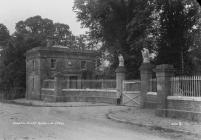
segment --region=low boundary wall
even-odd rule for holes
[[[167,117],[177,118],[188,119],[186,120],[197,121],[201,122],[201,97],[194,97],[176,96],[168,96],[167,99],[168,104],[167,111]]]
[[[118,100],[117,91],[115,90],[111,90],[93,89],[62,89],[61,93],[59,95],[57,94],[56,93],[54,89],[44,89],[44,88],[40,91],[42,91],[42,95],[41,96],[42,100],[53,102],[93,102],[104,103],[117,104],[117,98]]]
[[[145,103],[145,108],[156,109],[157,107],[158,102],[157,97],[157,92],[147,92],[144,103]]]

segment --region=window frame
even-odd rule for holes
[[[51,58],[50,61],[50,68],[52,69],[56,69],[57,59],[55,58]],[[53,61],[54,61],[54,62],[53,63]]]
[[[32,91],[36,90],[35,89],[35,77],[33,75],[32,80]]]
[[[87,68],[87,61],[85,60],[81,60],[80,64],[80,68],[83,70],[86,70]],[[85,67],[82,67],[83,65],[82,66],[83,61],[85,63],[84,66]]]
[[[36,64],[35,59],[32,59],[32,68],[34,69],[32,69],[34,72]]]

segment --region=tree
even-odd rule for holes
[[[2,54],[3,56],[3,51],[6,47],[8,44],[9,39],[10,37],[9,32],[6,26],[2,24],[0,24],[0,84],[2,80],[1,75],[4,65],[3,64],[3,59]]]
[[[67,45],[67,43],[71,42],[71,36],[73,36],[70,30],[68,25],[57,23],[54,24],[52,20],[48,19],[44,19],[39,16],[35,16],[29,18],[24,21],[20,21],[17,23],[15,28],[16,30],[12,36],[8,39],[7,48],[6,46],[3,50],[1,60],[2,58],[3,67],[0,73],[1,80],[0,84],[10,88],[15,87],[26,87],[26,65],[25,61],[26,59],[25,55],[26,51],[35,47],[44,46],[46,45],[46,41],[48,37],[52,37],[54,39],[55,43],[55,44],[62,45]],[[4,35],[0,40],[4,37],[5,39],[6,37],[8,32],[4,26],[1,26],[0,35]]]
[[[27,19],[24,21],[20,21],[17,23],[15,28],[16,30],[12,36],[10,37],[8,45],[3,51],[3,53],[2,57],[4,66],[2,72],[1,71],[2,82],[1,84],[8,88],[19,87],[26,87],[26,59],[25,55],[26,51],[35,47],[42,46],[46,45],[46,39],[48,36],[52,36],[54,30],[54,26],[52,20],[47,19],[43,19],[39,16],[34,16],[36,17],[31,17]]]
[[[142,59],[140,51],[145,45],[149,27],[151,26],[152,17],[151,17],[153,9],[153,4],[152,0],[145,0],[141,1],[135,0],[93,0],[95,1],[87,0],[75,0],[74,7],[74,11],[76,12],[78,20],[81,21],[82,26],[89,28],[89,35],[92,41],[96,43],[100,43],[101,41],[102,46],[100,50],[104,53],[107,51],[110,55],[109,59],[111,63],[112,73],[118,65],[118,55],[122,54],[125,60],[125,64],[127,69],[127,77],[132,78],[139,77],[139,73],[138,69],[141,63]],[[148,47],[151,48],[151,46]]]
[[[192,71],[192,70],[188,68],[191,68],[188,56],[188,52],[190,48],[195,47],[197,46],[195,38],[195,33],[197,32],[200,34],[199,28],[200,10],[197,2],[193,0],[192,1],[182,0],[161,0],[163,1],[158,1],[157,5],[160,18],[159,20],[160,24],[159,35],[157,43],[158,48],[157,49],[158,55],[156,59],[157,64],[173,64],[175,68],[176,68],[178,73],[188,73]]]
[[[43,46],[45,45],[47,37],[52,37],[53,35],[54,29],[54,25],[52,20],[48,19],[42,19],[41,16],[34,16],[29,18],[24,21],[20,21],[17,23],[15,28],[16,30],[14,34],[16,35],[14,36],[22,36],[28,41],[32,40],[32,43],[33,41],[35,45],[40,46],[42,45]]]
[[[53,21],[49,19],[44,19],[40,16],[35,16],[29,18],[24,21],[19,21],[16,25],[16,30],[15,35],[19,35],[18,34],[22,35],[28,40],[34,40],[38,46],[45,46],[47,38],[51,38],[54,43],[55,44],[65,46],[71,48],[72,48],[73,40],[74,39],[73,36],[72,31],[71,33],[70,28],[68,25],[59,23],[53,23]]]
[[[8,46],[4,49],[3,50],[2,57],[3,65],[2,70],[0,73],[1,80],[1,85],[6,88],[20,87],[24,87],[25,89],[26,83],[25,85],[26,77],[26,69],[25,58],[24,54],[26,51],[26,43],[25,45],[23,38],[20,36],[16,36],[18,37],[12,37],[10,38]]]
[[[69,48],[73,48],[74,37],[71,31],[70,32],[70,27],[68,25],[59,23],[55,23],[54,26],[53,39],[56,45],[57,44],[64,46],[67,46]]]
[[[5,46],[6,46],[10,37],[9,32],[6,26],[2,24],[0,24],[0,46],[4,47]]]
[[[81,34],[77,36],[74,36],[73,47],[80,50],[97,50],[97,47],[91,45],[90,40],[91,39],[87,36],[89,35]]]

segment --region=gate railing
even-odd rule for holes
[[[178,76],[176,77],[172,77],[171,80],[171,95],[174,96],[184,96],[197,97],[201,97],[201,76]]]
[[[123,83],[123,90],[122,94],[123,98],[122,104],[124,105],[131,106],[140,106],[140,87],[141,89],[140,81],[138,80],[131,80],[133,81],[129,80],[129,81],[124,80]]]
[[[94,79],[90,80],[85,80],[80,79],[76,80],[62,80],[61,84],[62,89],[100,89],[115,90],[116,88],[116,80],[110,79],[105,79],[95,80],[97,79],[93,80]],[[55,87],[55,82],[57,81],[50,79],[48,79],[43,81],[43,88],[54,89]]]
[[[102,79],[98,80],[94,79],[90,80],[84,80],[78,79],[80,80],[64,80],[62,83],[63,90],[64,89],[106,89],[110,90],[111,88],[111,90],[116,89],[116,80],[106,79]],[[73,84],[76,86],[71,86],[71,84]]]
[[[123,92],[126,93],[135,93],[140,91],[140,81],[138,80],[124,80],[123,83]]]

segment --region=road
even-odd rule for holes
[[[0,103],[0,140],[166,140],[171,138],[166,137],[155,132],[127,124],[115,122],[106,118],[105,114],[112,110],[116,110],[123,109],[123,107],[115,106],[103,106],[81,107],[34,107],[18,105]]]

